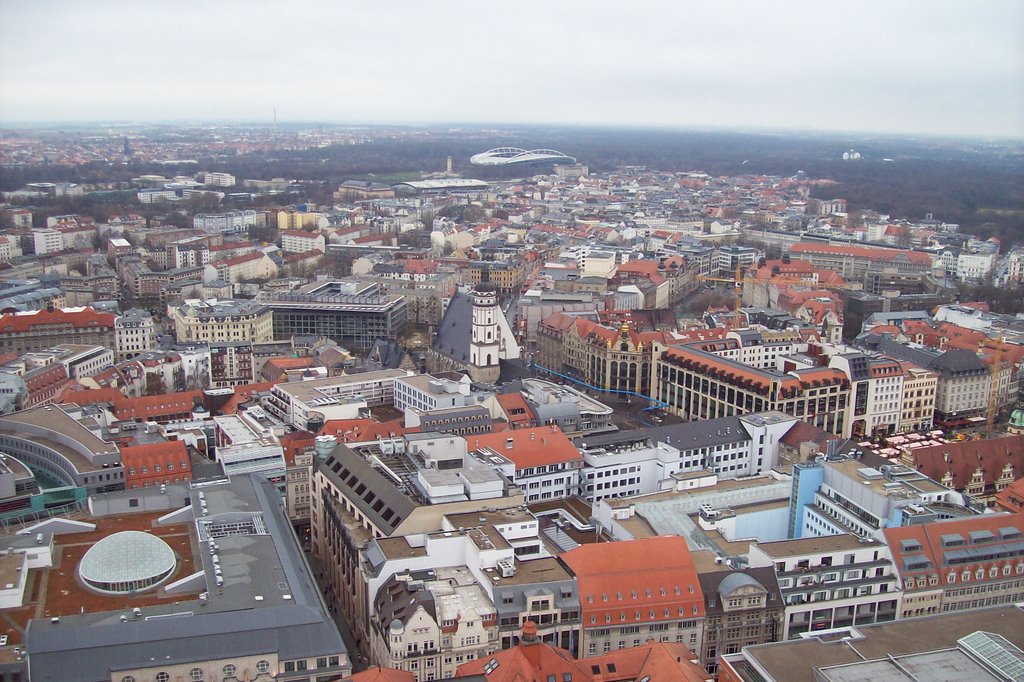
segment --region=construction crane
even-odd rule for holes
[[[986,424],[986,437],[990,437],[991,435],[998,409],[999,387],[1002,354],[1004,349],[1004,338],[1000,336],[997,340],[990,373],[991,377],[990,384],[990,391]]]
[[[746,280],[757,278],[743,276],[742,272],[743,266],[737,265],[734,278],[707,277],[702,275],[697,275],[698,281],[705,282],[716,282],[730,284],[734,284],[734,312],[738,313],[742,305],[742,301],[743,285]]]

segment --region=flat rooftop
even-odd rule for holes
[[[45,679],[90,680],[104,676],[98,671],[146,666],[152,658],[168,660],[168,665],[186,662],[199,651],[235,656],[244,651],[277,651],[282,658],[306,658],[319,653],[346,651],[308,568],[273,485],[255,476],[240,476],[195,484],[190,493],[191,506],[176,511],[181,524],[156,527],[151,524],[166,512],[95,519],[98,531],[67,536],[61,552],[61,565],[49,571],[44,608],[35,608],[33,615],[61,615],[60,621],[33,620],[26,634],[33,670]],[[161,598],[163,591],[138,597],[89,595],[68,599],[69,590],[85,591],[76,585],[72,568],[92,543],[109,533],[111,523],[157,534],[183,557],[187,547],[190,560],[179,564],[173,580],[200,572],[206,578],[196,580],[195,588],[205,591],[205,599],[194,593]],[[224,585],[215,586],[215,565],[220,567]],[[97,600],[94,608],[84,608],[83,598]],[[141,615],[135,618],[130,609],[140,607]],[[211,554],[207,537],[217,545]],[[207,514],[199,515],[204,500]]]
[[[169,596],[162,587],[138,595],[106,595],[87,589],[81,585],[76,576],[79,561],[97,541],[114,533],[129,530],[138,530],[158,536],[172,548],[178,560],[175,571],[165,585],[194,572],[196,566],[194,545],[190,537],[190,525],[185,523],[162,526],[155,526],[156,519],[167,512],[154,512],[88,519],[97,526],[93,531],[52,536],[54,541],[54,564],[52,568],[31,570],[27,578],[24,603],[19,607],[0,611],[0,634],[7,634],[9,646],[24,643],[26,628],[30,619],[74,616],[112,611],[125,612],[137,607],[146,608],[168,605],[174,608],[179,602],[195,599],[199,591]],[[43,545],[37,545],[34,533],[1,538],[3,547],[47,547],[51,536],[46,532]],[[4,560],[25,557],[20,552],[8,557],[0,557]],[[0,581],[4,580],[4,568],[0,565]]]
[[[842,534],[762,543],[758,543],[757,547],[767,555],[774,558],[782,558],[792,556],[840,551],[869,547],[880,547],[885,545],[877,540],[866,540],[850,534]]]
[[[75,442],[81,449],[93,455],[120,454],[116,444],[104,441],[87,428],[77,419],[68,414],[65,409],[76,410],[78,405],[68,405],[62,407],[46,406],[33,408],[0,417],[0,431],[14,432],[11,434],[24,438],[27,434],[18,426],[29,426],[45,430]],[[92,463],[76,450],[75,454],[85,462],[87,469],[92,467]],[[64,454],[61,449],[71,451],[71,448],[54,443],[56,449]]]
[[[298,382],[288,382],[275,385],[271,391],[279,391],[287,394],[293,398],[307,402],[315,398],[327,395],[324,391],[337,387],[351,386],[378,381],[392,380],[406,377],[408,373],[406,370],[394,369],[387,369],[372,372],[324,378]]]
[[[860,481],[866,489],[869,489],[877,495],[886,496],[889,490],[885,486],[894,483],[899,483],[901,489],[911,493],[938,493],[947,492],[949,489],[934,481],[923,474],[907,467],[900,467],[904,475],[887,478],[878,471],[879,476],[875,478],[864,478],[858,472],[867,468],[863,461],[850,459],[837,462],[827,462],[825,466],[829,466],[841,472],[850,479]]]
[[[572,577],[561,563],[552,557],[527,560],[516,560],[515,564],[516,570],[515,574],[509,577],[502,576],[500,572],[494,569],[485,569],[484,573],[488,576],[491,581],[492,585],[500,585],[534,584],[540,582],[572,580]]]
[[[977,631],[999,634],[1018,647],[1024,646],[1024,611],[1014,605],[943,614],[854,628],[849,644],[843,643],[843,635],[824,638],[812,637],[799,640],[745,647],[743,651],[745,657],[776,680],[790,682],[818,682],[822,679],[846,680],[837,670],[832,677],[819,678],[815,672],[817,668],[897,657],[956,648],[958,639]],[[852,679],[876,679],[887,682],[886,668],[873,666],[864,675]],[[934,676],[929,672],[917,676],[919,680],[950,679]],[[741,677],[750,682],[764,678],[741,673]],[[958,680],[978,680],[987,678],[953,677]],[[942,656],[930,662],[942,664]],[[929,660],[919,659],[918,664]],[[906,676],[894,679],[907,680]]]
[[[698,528],[690,516],[699,512],[702,504],[707,504],[717,509],[725,508],[736,509],[788,500],[791,492],[791,481],[766,477],[721,481],[713,486],[689,490],[660,492],[648,495],[604,500],[613,508],[635,507],[636,515],[632,519],[617,522],[638,537],[637,533],[649,528],[654,535],[677,534],[685,537],[691,550],[700,548],[718,551],[718,545],[707,538],[705,533]],[[642,517],[642,522],[634,522],[637,517]]]

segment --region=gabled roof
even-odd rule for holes
[[[256,393],[268,391],[275,385],[282,382],[278,381],[266,381],[247,384],[241,384],[234,387],[234,394],[221,409],[220,412],[225,415],[235,414],[241,404],[247,402]]]
[[[652,640],[641,646],[625,649],[599,656],[585,658],[583,663],[590,665],[595,682],[632,682],[644,679],[655,680],[659,682],[704,682],[713,678],[698,664],[698,658],[685,644],[674,642],[656,642]]]
[[[338,437],[340,442],[360,442],[402,435],[406,430],[403,421],[399,419],[383,422],[379,422],[373,419],[361,419],[340,419],[327,421],[319,433],[323,435],[333,435]]]
[[[932,261],[931,257],[926,253],[916,251],[849,245],[841,245],[800,242],[790,246],[790,254],[816,253],[829,255],[848,256],[867,258],[873,261],[892,262],[904,259],[908,262],[923,265],[931,265]]]
[[[471,450],[489,448],[513,462],[517,470],[581,460],[583,456],[558,426],[547,426],[520,429],[498,433],[473,435],[467,438],[467,444]]]
[[[1024,477],[1023,476],[995,495],[995,499],[997,506],[1001,507],[1005,510],[1011,512],[1019,512],[1024,511]]]
[[[1001,475],[1005,466],[1010,463],[1015,479],[1024,476],[1024,435],[1013,435],[1004,437],[972,441],[953,442],[912,449],[910,454],[917,469],[936,481],[941,481],[947,472],[952,475],[952,487],[957,490],[962,490],[967,487],[976,469],[980,467],[986,487],[994,485]]]
[[[625,623],[657,622],[704,616],[704,599],[686,541],[682,536],[666,535],[622,542],[584,544],[565,553],[560,558],[577,577],[585,626],[603,627],[606,622]]]
[[[436,352],[460,362],[468,363],[472,330],[472,294],[457,289],[447,308],[435,335],[432,347]]]
[[[349,678],[350,682],[414,682],[415,678],[411,672],[378,666],[354,674]]]
[[[168,476],[182,476],[191,477],[191,470],[187,448],[184,441],[176,440],[127,446],[121,448],[122,462],[126,468],[134,468],[139,472],[144,465],[152,473],[159,471],[154,465],[165,465],[170,462],[176,467],[172,472],[164,470]],[[178,468],[183,462],[185,465],[185,469]]]
[[[0,334],[25,332],[38,326],[51,325],[62,325],[72,327],[76,329],[103,328],[114,328],[115,315],[108,313],[100,313],[90,307],[77,308],[29,311],[11,313],[0,315]]]
[[[576,661],[568,651],[534,640],[521,642],[513,648],[498,652],[491,656],[484,656],[459,666],[456,672],[456,677],[484,677],[487,682],[544,682],[553,676],[556,682],[594,682],[594,677],[590,670],[590,661]],[[524,624],[524,630],[531,626]]]

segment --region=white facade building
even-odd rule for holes
[[[425,374],[397,378],[394,385],[394,405],[397,410],[415,409],[426,412],[442,409],[466,406],[469,401],[471,380],[465,374],[459,381]]]
[[[286,230],[281,233],[281,242],[282,250],[286,253],[304,253],[315,250],[319,251],[323,254],[326,250],[326,241],[324,235],[320,232],[308,232],[297,230]]]
[[[958,279],[965,281],[978,281],[984,279],[991,271],[994,265],[996,257],[996,253],[960,253],[957,259],[956,272]]]
[[[609,434],[585,436],[577,439],[584,462],[579,495],[591,503],[606,498],[647,494],[660,491],[685,489],[693,476],[704,473],[717,475],[720,480],[764,475],[778,463],[780,440],[798,422],[796,418],[777,412],[767,412]]]
[[[390,369],[351,375],[277,384],[272,389],[265,406],[270,413],[282,421],[302,430],[308,430],[310,420],[350,419],[358,417],[367,406],[393,405],[395,391],[394,386],[396,379],[412,375],[405,370]]]
[[[60,252],[64,248],[63,243],[63,235],[59,230],[47,228],[48,229],[36,229],[32,231],[35,251],[36,255],[46,255],[52,253]]]
[[[126,312],[115,319],[115,332],[116,358],[118,362],[136,357],[139,353],[147,351],[153,348],[156,340],[154,323],[152,317],[148,312],[143,310],[133,309]]]
[[[235,176],[221,172],[200,172],[197,177],[198,181],[207,186],[228,187],[232,187],[236,185],[236,180]]]
[[[782,639],[795,639],[805,633],[895,620],[900,609],[901,596],[900,583],[886,543],[844,534],[835,536],[750,544],[749,565],[753,567],[769,566],[774,568],[785,607]]]
[[[257,225],[257,215],[255,210],[240,210],[217,214],[197,214],[193,219],[193,226],[197,229],[216,232],[229,233],[244,232],[248,227]]]

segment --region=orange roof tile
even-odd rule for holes
[[[333,435],[338,437],[341,442],[358,442],[378,439],[384,437],[398,436],[412,431],[404,427],[404,423],[399,419],[383,422],[379,422],[372,419],[350,419],[346,420],[328,420],[320,431],[320,435]]]
[[[235,414],[238,410],[239,406],[249,400],[253,394],[270,390],[275,385],[281,381],[265,381],[238,385],[234,387],[234,394],[225,404],[221,409],[220,412],[225,415]]]
[[[908,262],[924,265],[930,265],[932,261],[927,253],[894,249],[848,245],[837,245],[799,242],[790,246],[789,254],[812,254],[816,253],[832,255],[845,255],[870,259],[876,261],[883,261],[892,262],[904,256]]]
[[[89,405],[108,402],[115,403],[119,401],[127,400],[126,396],[119,390],[115,388],[99,388],[95,389],[89,389],[73,390],[65,393],[59,402],[82,405]]]
[[[948,579],[950,572],[955,573],[955,581],[959,581],[961,572],[966,570],[974,573],[977,568],[989,569],[1001,565],[1014,567],[1019,560],[1016,556],[1004,559],[987,558],[982,562],[958,563],[953,570],[944,560],[946,551],[963,552],[965,545],[947,547],[943,545],[942,537],[957,534],[967,541],[972,531],[989,531],[999,538],[999,529],[1011,527],[1024,532],[1024,513],[1010,514],[987,514],[978,516],[884,529],[884,535],[897,566],[905,566],[904,557],[914,556],[927,558],[931,565],[921,564],[921,568],[913,571],[903,568],[900,573],[904,576],[908,574],[937,577],[940,585],[952,584]],[[916,539],[919,549],[904,549],[903,540]]]
[[[508,421],[512,424],[524,424],[533,422],[533,412],[529,405],[522,394],[517,392],[509,393],[497,394],[496,398],[499,404],[502,408]]]
[[[351,682],[415,682],[415,678],[411,672],[378,666],[353,674],[348,680]]]
[[[621,542],[584,544],[561,555],[561,560],[576,574],[585,627],[606,627],[606,623],[644,623],[704,617],[704,601],[697,575],[685,538],[667,535]]]
[[[113,328],[115,317],[112,313],[101,313],[88,306],[80,310],[67,310],[63,309],[45,310],[11,313],[0,315],[0,334],[25,332],[37,326],[50,325],[56,325],[69,326],[76,329],[101,328],[106,327]]]
[[[581,460],[582,455],[569,438],[556,425],[520,429],[494,434],[480,434],[467,437],[467,444],[473,450],[489,448],[513,462],[517,470]]]
[[[583,661],[591,667],[595,682],[631,682],[643,679],[682,682],[704,682],[712,678],[699,664],[699,659],[685,644],[673,642],[656,642],[652,640],[641,646],[624,649],[599,656],[588,657]]]

